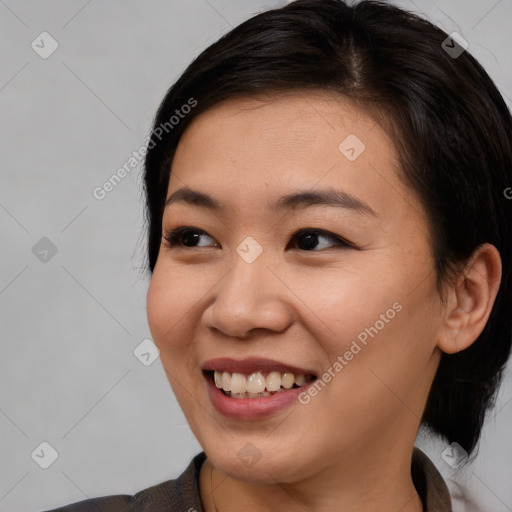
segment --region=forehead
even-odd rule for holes
[[[193,120],[181,138],[173,162],[168,194],[184,185],[197,189],[215,191],[227,198],[241,202],[259,197],[267,203],[270,195],[281,195],[289,190],[333,186],[359,197],[364,197],[374,210],[384,212],[390,208],[397,209],[397,202],[403,202],[405,194],[410,194],[398,176],[399,162],[393,142],[386,132],[370,115],[338,95],[315,91],[280,94],[271,97],[241,98],[228,100],[201,114]]]
[[[196,117],[183,135],[178,148],[178,154],[192,140],[196,143],[198,138],[203,138],[203,147],[215,153],[215,148],[222,144],[222,150],[256,151],[263,157],[273,150],[277,150],[274,156],[278,157],[284,154],[289,158],[292,152],[299,158],[311,155],[311,147],[337,157],[351,157],[350,161],[355,161],[364,148],[395,160],[393,142],[368,113],[340,95],[319,91],[305,91],[303,92],[287,92],[249,98],[245,97],[230,99],[219,104]],[[339,145],[350,135],[350,140],[355,143],[356,155],[341,151]],[[351,149],[349,143],[345,150]]]

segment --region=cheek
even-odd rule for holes
[[[179,336],[179,331],[183,329],[183,325],[191,308],[191,300],[184,292],[191,287],[186,285],[179,278],[179,274],[163,271],[157,264],[148,289],[147,298],[147,314],[148,324],[154,341],[160,350],[163,360],[170,349],[179,350],[180,342],[184,338]]]
[[[400,278],[394,280],[390,273],[382,274],[370,266],[363,268],[354,266],[350,268],[335,269],[331,272],[319,271],[314,277],[303,272],[293,277],[293,292],[306,307],[305,318],[310,318],[309,327],[315,330],[315,338],[324,346],[324,350],[332,356],[342,353],[350,348],[351,343],[361,332],[363,339],[365,330],[378,322],[379,331],[382,330],[381,314],[385,315],[385,319],[393,322],[396,315],[393,305],[400,296]]]
[[[418,268],[376,265],[365,267],[364,271],[355,268],[349,273],[339,273],[316,282],[315,288],[311,290],[311,278],[301,277],[294,291],[308,305],[310,322],[309,327],[327,355],[329,369],[337,375],[342,375],[346,378],[338,378],[332,389],[365,388],[370,401],[372,383],[382,387],[382,383],[378,382],[378,376],[382,376],[400,388],[414,385],[419,373],[424,371],[434,349],[436,334],[436,314],[433,308],[435,293],[429,279],[425,280],[425,267]],[[411,283],[422,283],[416,289]],[[339,363],[338,356],[344,359]],[[337,362],[336,368],[331,368]]]
[[[183,379],[187,372],[191,374],[197,372],[197,363],[196,359],[197,349],[194,343],[197,331],[201,323],[201,310],[204,306],[202,300],[211,284],[192,268],[187,269],[176,265],[171,265],[164,260],[156,264],[147,293],[147,315],[148,323],[153,340],[160,351],[160,358],[167,374],[180,375]]]
[[[373,411],[374,417],[387,418],[391,423],[394,415],[398,415],[404,408],[412,414],[412,419],[421,417],[423,404],[421,400],[424,391],[428,388],[432,372],[432,355],[435,349],[436,331],[435,312],[432,308],[433,297],[427,284],[419,287],[412,293],[398,289],[392,290],[378,301],[370,301],[363,305],[359,303],[351,305],[356,319],[350,319],[343,331],[348,336],[343,338],[343,344],[339,343],[336,353],[334,343],[331,347],[331,359],[336,361],[337,353],[343,357],[333,388],[333,394],[344,398],[345,403],[336,409],[340,416],[340,421],[347,415],[347,407],[355,417],[360,410]],[[363,422],[357,426],[361,430],[368,427]],[[356,306],[362,309],[357,313]]]
[[[169,279],[169,273],[159,271],[156,266],[147,292],[147,313],[148,323],[153,340],[160,351],[160,359],[170,384],[180,404],[187,398],[182,396],[183,383],[188,382],[187,386],[190,387],[190,381],[195,360],[190,357],[193,347],[189,340],[191,339],[194,320],[190,313],[190,305],[184,298],[184,294],[180,292],[184,286],[173,278]]]
[[[166,306],[170,298],[166,292],[166,288],[161,281],[157,271],[155,270],[151,279],[147,295],[147,314],[148,324],[154,341],[161,350],[160,346],[164,333],[164,327],[168,321],[168,312],[173,310]]]

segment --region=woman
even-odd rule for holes
[[[492,401],[510,351],[512,294],[511,262],[512,204],[507,195],[512,179],[511,115],[492,81],[463,45],[426,21],[388,5],[363,1],[350,8],[340,0],[298,0],[283,8],[265,12],[246,21],[204,51],[169,90],[157,114],[147,152],[145,178],[148,230],[148,267],[152,275],[147,301],[148,323],[170,383],[193,432],[204,449],[181,476],[130,496],[96,498],[58,509],[62,511],[174,510],[179,511],[451,511],[450,496],[441,475],[414,443],[421,424],[470,454],[477,444],[485,413]]]

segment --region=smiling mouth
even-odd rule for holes
[[[248,374],[224,371],[205,370],[204,373],[224,395],[232,398],[241,399],[262,398],[271,396],[277,393],[281,393],[304,386],[315,380],[317,376],[310,374],[272,371],[268,372],[258,371]]]

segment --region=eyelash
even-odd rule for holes
[[[186,233],[195,233],[201,235],[205,235],[213,239],[209,234],[202,230],[197,228],[186,226],[182,226],[164,234],[164,246],[168,248],[173,248],[179,246],[179,248],[192,249],[201,248],[201,246],[196,246],[190,247],[182,244],[181,237]],[[297,230],[292,236],[292,239],[301,235],[317,235],[324,237],[333,241],[335,246],[343,248],[349,248],[356,249],[356,247],[348,241],[327,231],[322,230],[320,229],[309,228]],[[320,252],[317,250],[304,250],[304,252]],[[216,244],[214,247],[220,246],[220,244]]]

